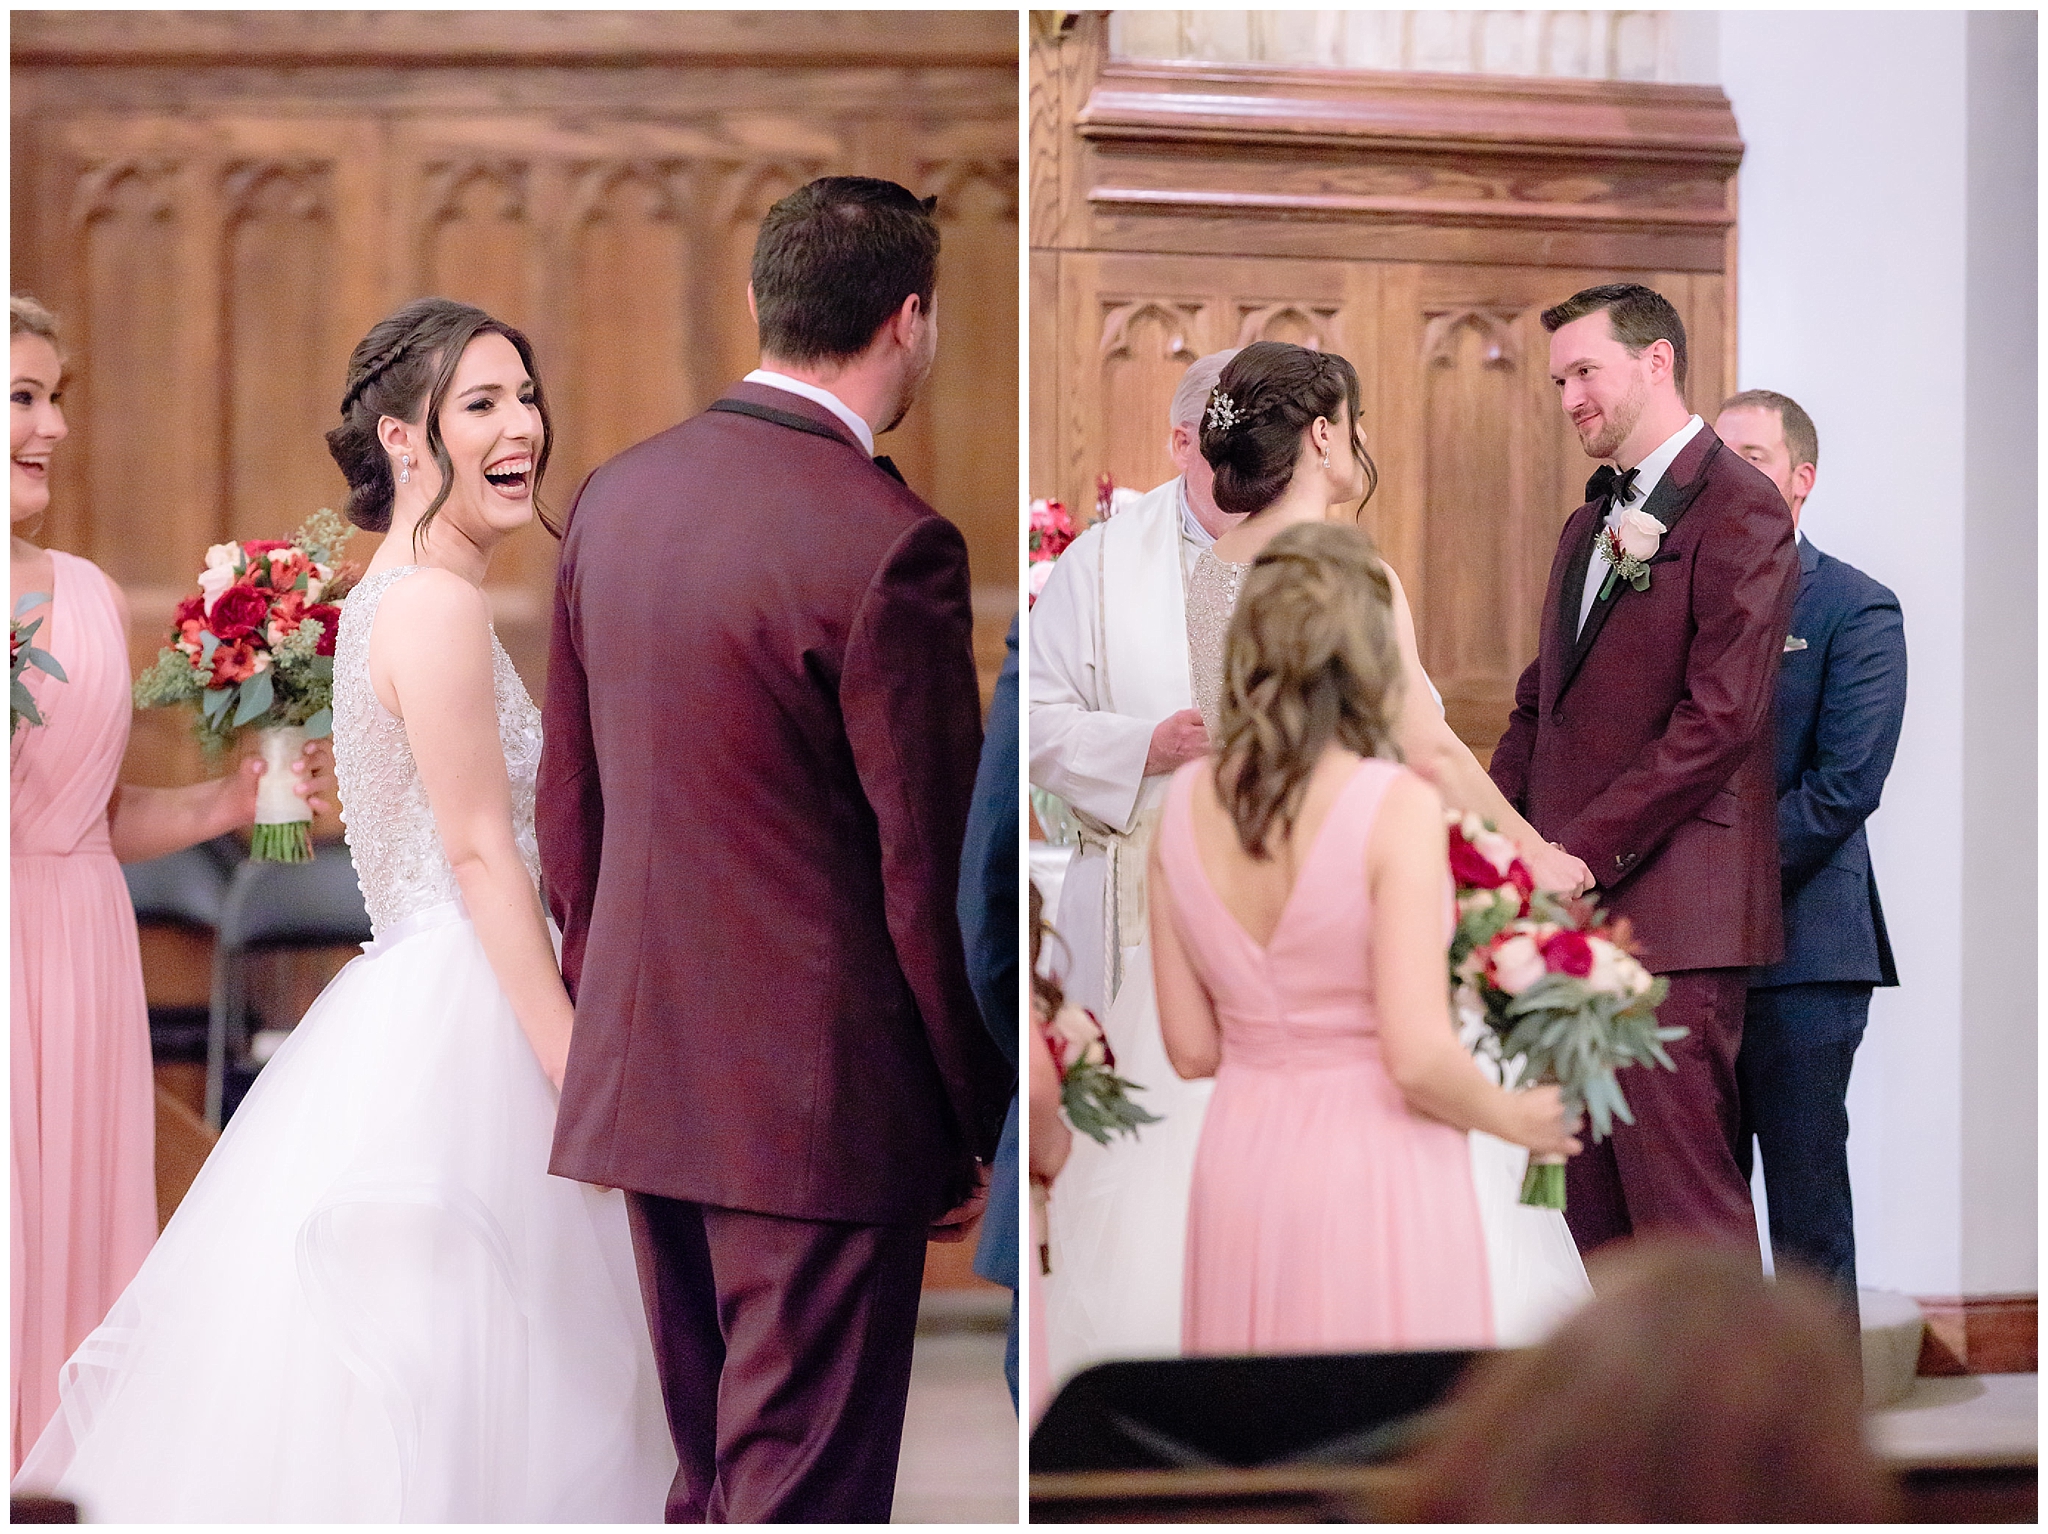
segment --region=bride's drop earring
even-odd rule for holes
[[[410,455],[401,455],[401,473],[399,477],[401,483],[408,483],[410,476]],[[1327,467],[1327,454],[1324,461]]]
[[[1328,449],[1326,448],[1322,451],[1321,465],[1324,470],[1329,469],[1329,456]]]

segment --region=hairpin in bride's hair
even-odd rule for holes
[[[1239,411],[1228,393],[1218,388],[1212,394],[1205,424],[1209,429],[1227,432],[1247,418],[1246,413]]]

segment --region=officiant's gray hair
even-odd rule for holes
[[[1242,348],[1230,348],[1203,356],[1188,367],[1172,398],[1170,406],[1169,429],[1184,426],[1198,427],[1224,369]]]

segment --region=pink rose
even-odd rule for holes
[[[1543,954],[1534,940],[1526,934],[1515,934],[1498,943],[1492,950],[1489,964],[1493,982],[1499,990],[1516,997],[1546,974],[1546,966]]]
[[[1624,553],[1637,560],[1646,561],[1657,553],[1662,537],[1667,529],[1659,520],[1640,510],[1630,510],[1623,513],[1615,529],[1616,540]]]

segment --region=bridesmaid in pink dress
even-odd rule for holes
[[[53,655],[67,675],[62,683],[32,668],[25,675],[45,724],[24,727],[11,738],[11,1464],[16,1468],[56,1407],[58,1371],[133,1277],[157,1234],[154,1168],[154,1084],[135,916],[118,863],[152,858],[252,823],[260,760],[229,777],[182,789],[122,789],[117,782],[132,715],[125,604],[118,588],[88,560],[39,548],[20,534],[48,507],[51,452],[65,436],[55,322],[39,304],[17,297],[11,301],[11,607],[26,593],[49,595],[23,621],[44,620],[33,642]],[[323,741],[294,770],[313,772],[299,792],[309,796],[331,784],[331,757]]]
[[[1268,1353],[1452,1348],[1490,1345],[1493,1309],[1465,1130],[1478,1128],[1544,1153],[1576,1152],[1555,1087],[1507,1093],[1488,1080],[1460,1044],[1449,1016],[1445,964],[1451,904],[1441,802],[1430,785],[1390,759],[1400,673],[1386,576],[1366,541],[1351,527],[1305,524],[1276,535],[1249,573],[1227,637],[1218,754],[1176,772],[1152,858],[1150,915],[1162,1029],[1169,1058],[1183,1077],[1216,1076],[1193,1172],[1182,1327],[1188,1353]]]

